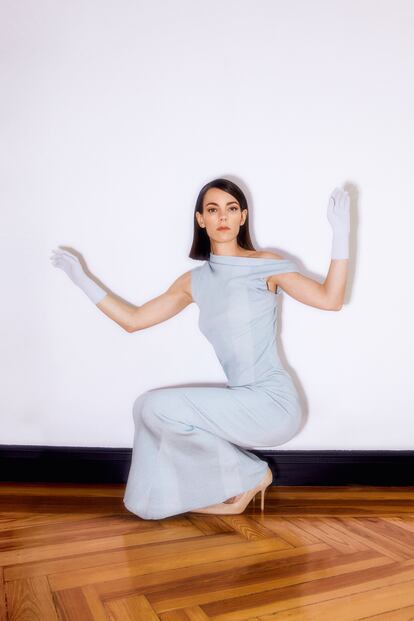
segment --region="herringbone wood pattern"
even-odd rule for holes
[[[122,505],[123,485],[3,484],[0,489],[0,621],[157,621],[262,621],[297,620],[338,621],[368,619],[372,621],[406,621],[414,617],[414,487],[270,487],[265,498],[265,513],[250,505],[244,514],[223,517],[187,513],[157,521],[145,521],[128,512]]]

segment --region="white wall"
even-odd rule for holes
[[[225,384],[226,379],[212,348],[197,328],[198,310],[194,303],[169,321],[130,335],[96,308],[49,260],[52,248],[68,245],[83,255],[91,272],[113,291],[132,303],[141,304],[164,291],[181,273],[199,264],[189,258],[194,202],[203,183],[222,175],[242,184],[250,201],[252,230],[257,249],[272,249],[298,261],[304,274],[322,281],[329,267],[331,230],[325,215],[329,194],[337,184],[351,191],[352,253],[346,303],[339,313],[308,307],[284,294],[279,313],[279,348],[302,396],[307,421],[299,436],[277,449],[412,449],[414,436],[412,239],[414,223],[412,181],[413,114],[414,4],[409,0],[267,0],[257,3],[242,0],[195,2],[191,0],[30,2],[1,3],[1,224],[0,228],[1,336],[0,444],[133,446],[132,403],[141,392],[151,388],[187,384]]]

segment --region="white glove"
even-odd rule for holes
[[[350,200],[348,192],[336,187],[330,197],[327,212],[327,218],[333,229],[333,234],[331,254],[331,259],[349,259],[349,253],[350,218]]]
[[[86,275],[77,257],[68,251],[59,249],[58,251],[53,250],[53,254],[50,258],[53,265],[62,269],[77,286],[81,288],[84,292],[92,301],[95,304],[101,301],[108,293]]]

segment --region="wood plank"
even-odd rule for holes
[[[267,496],[267,512],[285,516],[332,516],[336,515],[362,517],[368,515],[387,516],[402,516],[413,513],[412,503],[414,492],[414,487],[369,487],[369,494],[366,493],[367,488],[363,486],[314,486],[310,487],[302,486],[274,486],[277,493],[272,489]]]
[[[269,530],[277,534],[279,538],[285,541],[294,547],[297,547],[314,544],[320,542],[318,538],[299,527],[295,524],[294,520],[276,515],[266,514],[262,516],[252,516],[252,519],[264,525]]]
[[[150,530],[161,530],[160,523],[155,521],[153,523],[143,520],[136,520],[127,516],[111,515],[100,515],[92,519],[76,520],[74,516],[72,520],[48,524],[26,526],[18,529],[14,527],[8,529],[0,530],[0,551],[11,550],[21,548],[67,541],[79,541],[88,540],[93,538],[97,539],[104,536],[110,536]],[[188,523],[183,522],[181,526],[190,528],[194,531],[195,527]]]
[[[363,621],[412,621],[414,618],[414,606],[408,606],[391,611],[387,611],[373,616],[365,617]]]
[[[108,617],[104,606],[98,594],[94,585],[87,585],[81,589],[92,613],[94,621],[107,621]],[[80,618],[76,621],[82,621]]]
[[[367,616],[371,621],[374,617],[367,615],[378,614],[388,621],[393,618],[390,613],[401,615],[399,618],[405,621],[411,618],[414,610],[414,579],[400,584],[395,584],[340,598],[336,597],[330,600],[286,610],[275,614],[259,616],[260,621],[280,621],[288,615],[289,621],[329,621],[354,621],[359,618],[367,621]],[[409,605],[410,609],[395,610]],[[217,621],[220,617],[212,617]]]
[[[185,598],[180,600],[181,604],[174,601],[174,607],[184,607],[195,601],[201,601],[201,593],[210,593],[206,601],[212,601],[217,599],[216,592],[218,588],[222,587],[225,579],[234,581],[234,576],[245,575],[255,576],[257,569],[270,570],[273,576],[278,569],[278,565],[291,567],[295,565],[301,565],[306,568],[318,561],[338,558],[336,551],[330,549],[322,543],[286,551],[277,551],[268,552],[213,562],[181,567],[170,570],[159,571],[123,578],[116,577],[110,581],[96,582],[95,587],[100,597],[104,600],[136,594],[145,594],[153,600],[155,596],[169,598],[172,594]],[[191,584],[190,595],[198,593],[197,597],[188,600],[188,589]]]
[[[308,592],[308,586],[303,584],[305,574],[307,582],[317,590],[319,584],[330,584],[337,585],[354,580],[353,576],[377,576],[385,568],[396,565],[385,557],[375,557],[372,551],[360,552],[339,557],[334,550],[329,550],[324,558],[321,554],[314,559],[310,556],[301,563],[288,564],[281,557],[278,562],[261,563],[260,559],[247,570],[240,574],[237,567],[230,573],[217,572],[207,583],[201,575],[199,581],[196,576],[190,584],[177,584],[173,589],[171,584],[152,593],[147,589],[146,594],[155,611],[159,614],[172,608],[182,608],[196,604],[201,605],[208,616],[214,617],[218,611],[237,609],[237,615],[250,601],[267,601],[268,594],[278,594],[284,590],[301,590]],[[258,615],[258,610],[249,611],[249,616]],[[326,582],[328,577],[331,582]]]
[[[409,515],[402,517],[398,517],[382,516],[382,520],[386,523],[392,524],[394,526],[409,532],[414,535],[414,516]]]
[[[371,522],[352,517],[346,518],[334,518],[335,527],[339,528],[344,527],[349,534],[361,541],[364,541],[366,545],[379,552],[395,560],[403,561],[414,557],[414,546],[407,546],[407,543],[391,536],[384,536],[374,524],[373,519],[377,519],[371,515]],[[391,535],[391,526],[389,532]]]
[[[4,568],[0,567],[0,621],[7,621],[7,617],[6,596],[4,584],[4,574],[3,569]]]
[[[209,617],[205,614],[201,608],[196,606],[183,609],[179,609],[166,612],[160,615],[159,616],[160,621],[209,621]],[[251,621],[258,621],[256,618],[256,620],[252,619]]]
[[[192,525],[200,530],[200,532],[206,535],[216,534],[224,532],[232,533],[235,531],[226,522],[221,519],[222,516],[209,515],[203,514],[195,515],[197,514],[187,513],[185,518],[187,522],[192,524]],[[163,528],[170,528],[164,519],[160,523]]]
[[[238,515],[224,515],[220,516],[220,521],[225,524],[234,532],[238,532],[248,541],[252,541],[260,539],[272,538],[275,539],[275,532],[268,528],[263,524],[255,520],[253,515],[240,514]],[[290,548],[294,547],[284,539],[280,539],[281,547]]]
[[[59,621],[54,604],[47,578],[43,576],[22,580],[18,580],[6,583],[6,592],[9,621]]]
[[[402,505],[412,502],[414,494],[414,486],[373,486],[355,485],[333,486],[288,486],[274,485],[269,493],[278,501],[285,502],[307,500],[313,501],[324,500],[328,498],[334,500],[339,507],[344,502],[351,500],[361,504],[370,503],[371,501],[375,504],[379,501],[398,503]]]
[[[49,580],[52,590],[59,590],[92,584],[114,579],[149,573],[156,571],[168,570],[191,565],[196,566],[208,562],[216,562],[231,558],[235,559],[260,553],[280,549],[280,541],[269,539],[246,543],[236,532],[234,535],[214,535],[202,538],[198,537],[192,540],[183,540],[155,546],[141,547],[123,551],[124,561],[115,565],[107,562],[100,566],[92,566],[88,568],[49,574]],[[125,558],[130,553],[134,553],[134,560]],[[11,570],[7,567],[6,576],[7,581],[7,574]],[[20,567],[14,567],[15,572]]]
[[[352,533],[345,528],[334,528],[338,520],[325,518],[314,517],[305,519],[300,517],[296,518],[289,518],[285,520],[305,532],[311,535],[319,541],[323,542],[332,547],[345,554],[362,550],[366,550],[370,548],[367,541],[360,538],[355,538]],[[346,524],[349,518],[343,518],[342,523]]]
[[[54,599],[59,616],[59,621],[108,621],[108,616],[103,605],[92,586],[85,589],[68,589],[54,593]]]
[[[119,548],[115,550],[95,553],[73,555],[66,558],[55,558],[48,560],[29,562],[22,564],[11,565],[5,568],[4,575],[6,581],[38,575],[58,574],[62,572],[78,572],[86,568],[98,568],[103,565],[111,568],[115,565],[128,564],[135,560],[149,558],[153,553],[156,558],[161,552],[161,544],[163,550],[167,550],[173,554],[173,546],[175,550],[174,554],[177,556],[177,552],[186,540],[186,532],[181,530],[177,538],[172,532],[158,533],[142,545],[137,545],[127,548]],[[207,538],[201,537],[198,532],[197,535],[188,537],[188,544],[195,549],[203,549],[212,546],[219,546],[218,541],[224,544],[231,542],[240,542],[243,538],[236,533],[225,534]],[[82,584],[68,584],[64,589],[84,585]],[[153,548],[150,543],[157,544],[155,553]],[[148,532],[146,537],[151,538]]]
[[[112,621],[159,621],[159,617],[155,613],[145,596],[141,595],[122,599],[116,599],[106,603],[105,606],[109,614],[109,619]]]
[[[351,596],[362,592],[367,599],[374,597],[383,588],[393,585],[398,585],[409,581],[411,589],[414,582],[414,570],[401,569],[396,563],[386,566],[352,571],[338,575],[330,575],[317,579],[307,573],[308,580],[300,582],[296,585],[284,586],[280,581],[279,588],[228,599],[224,601],[207,604],[200,606],[213,621],[238,621],[254,616],[261,618],[283,611],[285,615],[288,610],[305,607],[311,604],[318,603],[329,600],[336,600],[336,607],[340,607],[340,599],[344,598],[344,603]]]
[[[406,522],[402,520],[398,523],[393,522],[384,517],[368,516],[363,519],[357,517],[354,521],[364,528],[367,528],[377,536],[383,538],[392,540],[399,548],[408,551],[407,558],[411,558],[414,557],[414,525],[412,522],[412,528],[404,528]],[[406,524],[409,525],[409,521],[407,520]]]
[[[55,513],[51,514],[46,512],[36,512],[35,510],[24,512],[18,511],[5,513],[0,519],[0,532],[5,530],[25,528],[33,526],[42,526],[65,523],[78,520],[87,520],[100,517],[102,516],[102,511],[95,512],[81,513],[74,511],[69,512],[65,514],[65,508],[62,508],[62,513],[59,514]]]
[[[197,529],[192,530],[186,527],[168,530],[152,529],[146,531],[96,539],[70,541],[58,543],[51,545],[44,544],[33,547],[24,547],[0,553],[0,563],[4,566],[8,565],[7,574],[11,574],[11,568],[24,563],[36,563],[45,560],[91,554],[98,552],[102,553],[106,551],[133,548],[139,545],[147,545],[151,543],[155,543],[190,539],[202,536]],[[25,574],[26,565],[21,573]]]

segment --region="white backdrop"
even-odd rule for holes
[[[132,447],[133,430],[132,403],[141,392],[151,388],[189,384],[225,385],[226,379],[213,350],[197,327],[198,309],[194,303],[169,321],[130,335],[97,309],[63,272],[50,264],[51,249],[63,245],[82,253],[91,272],[111,290],[137,306],[164,291],[181,273],[201,263],[189,259],[195,199],[203,184],[220,175],[232,179],[246,191],[251,211],[251,232],[257,249],[274,250],[298,262],[304,274],[322,281],[329,269],[331,230],[325,214],[330,192],[338,185],[351,191],[351,258],[346,300],[341,312],[324,311],[299,303],[284,292],[279,310],[278,342],[281,355],[302,397],[306,420],[300,434],[279,449],[413,449],[414,439],[412,238],[414,219],[412,192],[414,5],[410,0],[262,0],[157,1],[91,0],[21,2],[0,4],[1,66],[1,224],[0,228],[1,336],[0,444],[18,444]]]

